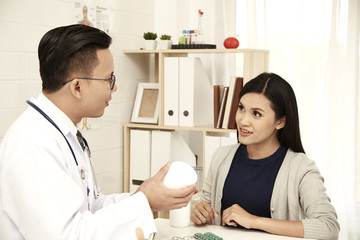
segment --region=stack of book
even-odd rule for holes
[[[243,85],[243,77],[231,77],[229,86],[215,85],[214,86],[214,128],[232,129],[236,129],[235,117],[237,110],[239,102],[239,94],[242,89]]]

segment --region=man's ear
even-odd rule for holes
[[[68,83],[70,88],[70,90],[73,96],[76,98],[80,99],[81,97],[81,81],[78,80],[80,79],[74,79],[74,80]]]
[[[283,117],[278,120],[277,119],[276,129],[278,130],[282,129],[285,125],[286,121],[286,117],[285,116]]]

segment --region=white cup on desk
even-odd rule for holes
[[[191,211],[190,206],[190,202],[187,206],[179,209],[170,210],[169,213],[169,215],[170,225],[174,227],[185,227],[189,226],[190,222],[190,213]]]
[[[194,169],[188,164],[184,162],[180,161],[174,161],[171,165],[165,177],[164,178],[163,182],[166,187],[174,189],[178,189],[183,188],[196,183],[197,179],[197,175]],[[187,227],[190,223],[191,204],[189,201],[188,205],[182,208],[178,209],[171,210],[169,211],[170,225],[174,227]]]

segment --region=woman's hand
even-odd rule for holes
[[[212,209],[210,205],[205,201],[202,201],[196,205],[194,210],[191,215],[191,219],[195,224],[200,225],[207,224],[205,223],[211,224],[214,218],[219,216],[219,214],[216,210]]]
[[[253,223],[256,219],[257,217],[251,214],[250,214],[237,204],[235,204],[223,211],[222,220],[222,225],[224,225],[235,226],[240,225],[246,228],[252,228]]]
[[[223,211],[222,218],[222,225],[236,226],[240,225],[246,228],[258,229],[274,234],[293,237],[302,238],[304,237],[304,229],[303,224],[301,220],[296,221],[282,220],[256,216],[249,213],[237,204],[235,204]]]

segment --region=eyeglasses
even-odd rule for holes
[[[96,80],[109,81],[110,83],[110,90],[113,90],[116,80],[116,78],[114,74],[112,73],[111,72],[111,77],[107,79],[91,78],[75,78],[64,82],[63,85],[67,84],[67,83],[72,81],[76,79],[94,80]]]

